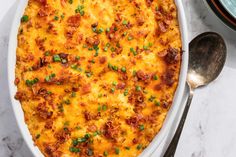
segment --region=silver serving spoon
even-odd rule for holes
[[[178,144],[179,139],[181,135],[183,128],[190,106],[193,96],[194,90],[199,87],[207,85],[217,78],[224,66],[226,58],[226,54],[227,52],[225,43],[222,37],[216,33],[211,32],[207,32],[198,36],[194,39],[193,39],[189,45],[189,62],[187,78],[187,84],[189,88],[189,95],[184,111],[177,129],[173,138],[164,155],[164,157],[174,157],[175,152]]]

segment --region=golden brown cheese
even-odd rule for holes
[[[161,128],[167,113],[171,105],[178,82],[181,60],[181,42],[176,7],[173,0],[40,0],[29,0],[28,5],[22,18],[18,36],[16,75],[15,83],[19,89],[14,97],[21,102],[27,124],[35,143],[46,157],[68,157],[78,156],[85,157],[89,156],[98,157],[107,156],[136,157],[146,148]]]

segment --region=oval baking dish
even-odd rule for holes
[[[168,113],[163,125],[160,131],[153,140],[147,148],[145,148],[140,157],[146,157],[151,155],[154,150],[158,148],[164,137],[171,131],[170,128],[174,122],[176,116],[178,111],[181,107],[180,103],[182,99],[184,92],[185,83],[188,64],[188,40],[187,27],[185,15],[183,5],[181,0],[176,0],[176,5],[178,9],[178,18],[181,32],[182,44],[183,53],[182,56],[182,61],[178,87],[176,91],[172,106]],[[13,98],[18,88],[14,85],[15,75],[16,53],[17,43],[17,39],[18,29],[20,25],[21,18],[23,15],[25,8],[27,4],[28,0],[23,0],[18,2],[18,8],[16,12],[15,18],[12,25],[9,43],[8,56],[8,78],[12,105],[17,122],[25,141],[35,157],[41,157],[43,156],[37,146],[35,146],[30,133],[25,123],[23,109],[22,111],[21,105],[18,101]]]

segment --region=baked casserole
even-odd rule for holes
[[[46,157],[72,157],[76,156],[85,157],[101,157],[105,156],[114,157],[137,157],[150,143],[161,128],[172,102],[178,84],[181,62],[182,46],[176,7],[174,0],[51,0],[29,0],[23,16],[22,15],[18,36],[16,71],[15,84],[17,88],[15,99],[19,100],[23,109],[26,123],[36,145]]]

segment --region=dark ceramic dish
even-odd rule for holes
[[[228,26],[234,30],[236,31],[236,19],[227,12],[229,11],[225,10],[225,9],[219,1],[220,0],[206,0],[206,1],[215,14]]]

